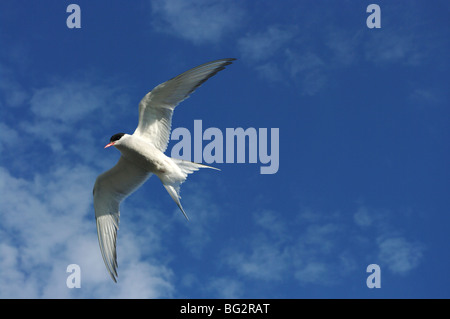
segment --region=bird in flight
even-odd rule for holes
[[[164,186],[183,214],[188,219],[180,201],[180,186],[186,179],[188,174],[192,173],[200,168],[214,168],[209,166],[197,163],[169,157],[164,154],[169,141],[172,115],[175,107],[184,100],[196,89],[207,80],[223,69],[235,59],[230,58],[213,61],[203,64],[187,71],[157,86],[142,98],[139,104],[139,123],[133,134],[119,133],[113,135],[106,147],[114,146],[122,153],[116,165],[109,170],[99,175],[96,180],[93,191],[95,214],[99,244],[102,256],[107,269],[112,279],[117,282],[117,266],[116,244],[117,232],[119,225],[119,207],[121,202],[138,188],[154,174],[159,177]]]

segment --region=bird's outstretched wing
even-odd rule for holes
[[[207,80],[218,72],[222,70],[235,59],[230,58],[213,61],[206,63],[185,72],[157,86],[143,98],[139,104],[139,125],[133,134],[146,138],[162,152],[166,150],[169,141],[171,126],[171,120],[174,108],[185,99],[197,88]]]
[[[116,282],[117,272],[116,242],[117,232],[119,225],[119,208],[120,202],[143,184],[152,174],[145,171],[127,160],[122,155],[118,162],[114,167],[98,176],[94,186],[93,195],[98,237],[100,248],[104,262],[113,280]]]

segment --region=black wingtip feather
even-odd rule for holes
[[[209,65],[216,63],[223,62],[220,67],[214,68],[216,70],[210,74],[206,77],[200,81],[188,92],[187,96],[191,94],[193,92],[204,83],[213,76],[217,74],[219,72],[225,69],[226,66],[231,64],[237,59],[235,58],[224,58],[226,59],[221,59],[208,62],[205,63],[192,69],[191,70],[201,68],[204,66]],[[182,76],[185,73],[189,72],[190,70],[189,70],[178,76]]]

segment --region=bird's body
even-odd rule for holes
[[[154,174],[159,177],[164,186],[184,215],[188,219],[187,215],[181,205],[179,192],[180,186],[186,179],[189,174],[203,167],[213,168],[206,165],[169,157],[164,154],[168,144],[170,134],[171,120],[174,108],[206,80],[221,70],[235,59],[225,59],[206,63],[187,71],[172,79],[157,86],[142,99],[139,105],[139,123],[133,135],[119,133],[112,136],[109,143],[105,147],[114,146],[122,153],[118,162],[114,167],[98,176],[94,186],[93,194],[98,236],[101,252],[106,266],[113,280],[116,281],[117,273],[116,240],[119,221],[119,206],[122,201],[139,187]]]
[[[121,153],[124,158],[130,162],[146,171],[159,175],[160,174],[162,175],[170,171],[170,169],[176,168],[176,165],[173,165],[173,161],[153,145],[140,136],[130,135],[126,134],[120,139],[126,141],[126,143],[117,144],[116,147]]]

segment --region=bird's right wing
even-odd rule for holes
[[[93,195],[98,237],[101,253],[106,266],[113,280],[116,282],[117,272],[116,240],[120,214],[119,210],[119,206],[122,201],[146,181],[152,174],[147,172],[133,164],[121,156],[118,162],[114,167],[98,176],[94,186]]]

